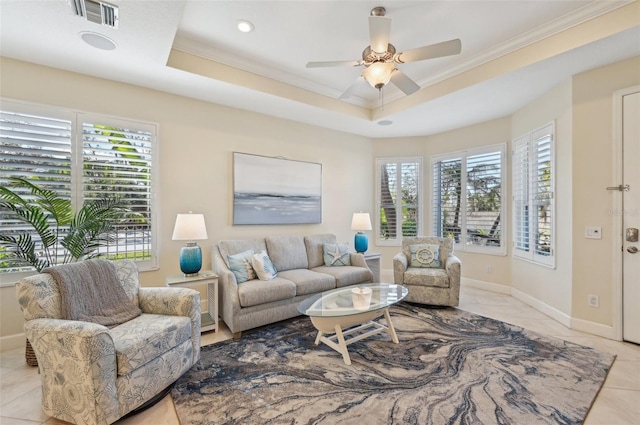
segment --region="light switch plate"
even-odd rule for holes
[[[585,229],[585,237],[591,239],[602,239],[602,229],[601,227],[591,226],[587,226]]]

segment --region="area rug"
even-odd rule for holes
[[[386,332],[348,346],[352,365],[346,366],[341,355],[324,345],[314,346],[316,332],[308,318],[300,317],[243,334],[243,338],[203,347],[200,361],[180,379],[171,391],[181,425],[246,424],[322,424],[326,425],[429,424],[579,424],[583,422],[613,363],[614,356],[564,341],[540,335],[522,328],[452,308],[427,308],[403,303],[391,308],[391,315],[400,343],[395,345]]]

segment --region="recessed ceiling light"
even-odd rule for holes
[[[382,120],[378,122],[378,125],[385,126],[387,126],[393,124],[393,121],[389,120]]]
[[[246,33],[251,32],[255,29],[255,26],[250,22],[246,20],[238,20],[237,25],[237,29],[242,32]]]
[[[81,38],[88,44],[96,48],[103,50],[114,50],[116,47],[116,43],[109,38],[101,34],[93,32],[88,31],[84,31],[79,33]]]

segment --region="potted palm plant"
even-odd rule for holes
[[[74,214],[70,200],[59,196],[55,191],[42,188],[27,180],[19,178],[9,178],[16,188],[28,189],[30,196],[21,195],[15,190],[0,186],[0,213],[8,213],[29,226],[33,229],[16,234],[0,233],[0,246],[6,247],[5,258],[17,266],[32,266],[39,272],[48,267],[95,257],[99,255],[99,248],[115,240],[114,227],[116,223],[126,217],[128,211],[121,203],[119,199],[114,197],[88,201]],[[37,237],[33,238],[34,230]]]
[[[100,255],[99,248],[115,240],[115,224],[127,217],[128,211],[117,198],[107,198],[88,201],[74,214],[71,201],[48,189],[42,188],[27,180],[19,178],[9,178],[14,190],[0,186],[0,214],[5,214],[30,226],[32,229],[12,234],[0,232],[0,247],[4,248],[2,254],[3,260],[16,267],[30,266],[39,272],[48,267],[93,258]],[[26,357],[28,365],[37,366],[37,360],[27,339]]]

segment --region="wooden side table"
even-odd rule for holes
[[[182,274],[170,275],[165,278],[167,286],[188,287],[192,287],[206,284],[207,288],[207,311],[202,313],[201,324],[201,333],[212,330],[218,332],[218,275],[208,270],[202,271],[197,276],[187,277]]]
[[[382,254],[373,252],[365,252],[363,254],[368,267],[372,271],[373,275],[373,283],[380,283],[381,264],[381,260]]]

